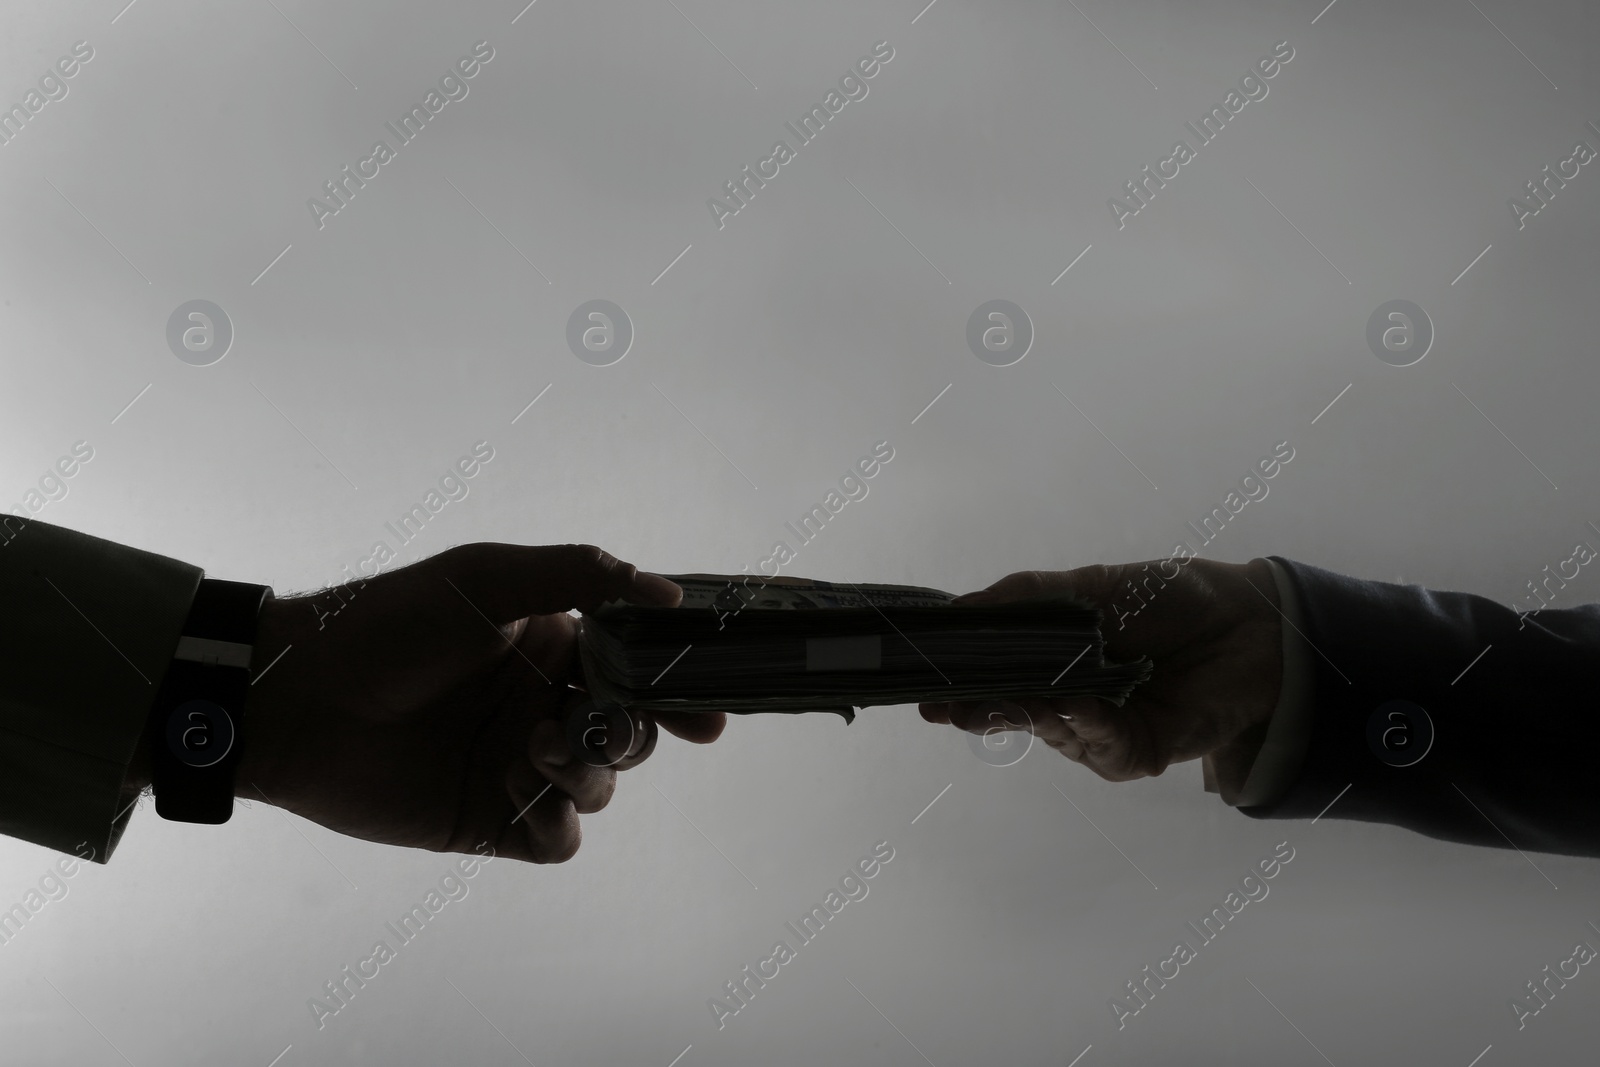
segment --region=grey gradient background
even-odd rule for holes
[[[1271,552],[1349,572],[1512,599],[1597,523],[1594,322],[1600,172],[1593,163],[1520,232],[1506,201],[1600,122],[1596,9],[1578,2],[1043,3],[648,0],[359,3],[76,1],[5,4],[0,102],[11,103],[80,38],[96,56],[0,155],[0,490],[8,509],[80,438],[96,455],[38,517],[192,561],[214,574],[302,591],[337,581],[475,440],[497,455],[402,555],[409,560],[467,541],[594,542],[656,571],[751,569],[853,461],[887,438],[896,457],[788,569],[807,576],[976,588],[1010,571],[1162,556],[1280,439],[1297,456],[1206,552],[1235,562]],[[586,827],[580,856],[560,868],[493,863],[320,1032],[306,1003],[435,883],[447,858],[353,841],[259,804],[220,829],[170,824],[140,810],[110,867],[86,869],[0,953],[0,1061],[21,1064],[515,1063],[556,1064],[1063,1064],[1568,1063],[1594,1040],[1600,982],[1590,967],[1520,1033],[1507,1001],[1600,921],[1595,862],[1448,845],[1385,826],[1247,820],[1202,791],[1196,763],[1140,783],[1111,786],[1039,747],[1012,768],[986,766],[959,735],[901,708],[869,710],[850,728],[831,716],[744,718],[704,751],[668,740]],[[1282,840],[1297,850],[1270,890],[1119,1033],[1108,1000]],[[719,232],[704,204],[881,39],[896,51],[869,88]],[[1119,232],[1105,201],[1283,39],[1296,55],[1212,144]],[[721,1032],[705,1004],[880,839],[895,860]],[[496,57],[320,232],[304,204],[480,39]],[[964,346],[966,316],[993,297],[1022,305],[1037,329],[1032,352],[1014,367],[985,366]],[[1397,370],[1366,349],[1367,315],[1396,297],[1420,303],[1438,332],[1426,359]],[[637,336],[624,361],[592,368],[565,348],[566,316],[594,297],[626,308]],[[195,297],[221,304],[237,332],[226,359],[195,369],[166,349],[167,315]],[[0,904],[18,900],[56,857],[0,840]],[[1568,602],[1598,595],[1585,570]]]

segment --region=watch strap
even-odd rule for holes
[[[261,608],[273,592],[266,586],[203,578],[184,624],[178,646],[155,700],[147,732],[157,813],[165,819],[214,824],[226,822],[233,812],[235,770],[240,758],[245,702],[250,681],[250,662]]]

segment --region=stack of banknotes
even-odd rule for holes
[[[677,608],[641,607],[612,601],[584,616],[579,647],[592,699],[643,709],[729,713],[835,711],[850,719],[854,708],[930,701],[1092,696],[1120,705],[1151,670],[1149,660],[1111,664],[1104,659],[1099,610],[1071,597],[1054,595],[990,606],[953,605],[954,594],[922,587],[840,583],[798,578],[694,574],[666,576],[684,588],[684,602]]]

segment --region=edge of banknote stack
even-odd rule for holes
[[[1148,659],[1116,664],[1105,659],[1100,610],[1074,597],[1051,595],[997,605],[957,605],[952,594],[923,587],[837,583],[801,578],[693,574],[667,576],[684,588],[684,602],[677,608],[643,607],[612,601],[583,616],[579,651],[592,698],[647,710],[735,713],[833,711],[853,719],[853,708],[954,700],[1097,697],[1119,706],[1153,668]]]

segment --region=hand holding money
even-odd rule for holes
[[[1265,559],[1236,565],[1193,559],[1157,588],[1146,588],[1142,608],[1119,615],[1123,628],[1108,628],[1105,650],[1113,658],[1150,657],[1158,669],[1117,708],[1090,694],[1061,698],[1024,697],[999,703],[964,700],[922,702],[924,719],[981,734],[1003,725],[1028,730],[1067,757],[1113,782],[1160,775],[1170,764],[1211,755],[1221,774],[1247,770],[1265,735],[1278,698],[1282,672],[1281,627],[1275,580]],[[983,591],[958,598],[958,603],[995,606],[1050,594],[1081,597],[1086,602],[1107,608],[1153,565],[1093,566],[1065,572],[1019,571]]]

